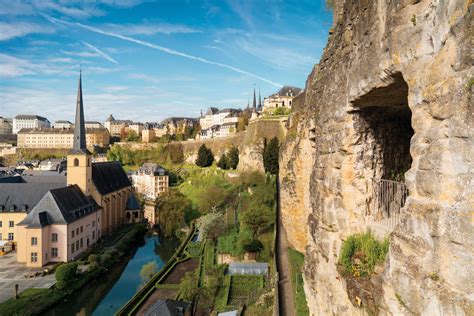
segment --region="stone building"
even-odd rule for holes
[[[320,62],[307,77],[303,107],[292,114],[290,132],[294,137],[288,137],[281,149],[280,166],[282,209],[282,220],[286,231],[306,236],[300,240],[292,239],[305,249],[304,283],[311,315],[356,315],[364,312],[382,315],[470,315],[474,313],[474,244],[474,223],[472,219],[474,199],[472,150],[474,139],[472,100],[474,70],[472,61],[473,15],[473,1],[462,0],[444,1],[341,1],[334,1],[334,26]],[[378,238],[389,237],[390,245],[385,261],[370,278],[348,278],[339,272],[338,265],[343,243],[351,235],[371,230]]]
[[[111,113],[110,115],[107,119],[104,124],[104,126],[109,132],[111,136],[116,137],[120,137],[123,132],[127,132],[128,130],[129,125],[133,124],[134,123],[130,120],[116,120]]]
[[[53,126],[54,129],[70,129],[74,127],[74,124],[69,121],[65,120],[56,120]]]
[[[25,128],[18,132],[17,143],[18,148],[71,148],[73,144],[74,129],[68,128],[53,128],[29,129]],[[86,139],[87,147],[92,149],[94,146],[105,147],[109,145],[110,141],[110,135],[107,129],[103,128],[86,128]]]
[[[85,121],[86,132],[88,130],[86,129],[93,128],[104,128],[104,127],[100,122],[96,121]]]
[[[145,127],[142,131],[142,142],[147,143],[153,142],[156,140],[155,131],[153,128]]]
[[[135,188],[136,192],[142,194],[145,198],[150,200],[154,200],[161,194],[168,191],[169,187],[169,176],[167,170],[157,164],[153,163],[144,163],[132,176],[132,183]]]
[[[13,123],[12,119],[8,118],[0,117],[0,135],[9,135],[13,133]]]
[[[277,108],[281,108],[290,109],[292,106],[293,98],[294,98],[303,91],[302,89],[295,87],[288,86],[284,86],[276,93],[264,99],[263,106],[263,111],[267,112],[275,110]]]
[[[135,222],[126,217],[128,213],[135,218],[139,211],[134,203],[133,188],[125,172],[118,162],[109,162],[93,163],[91,154],[86,147],[86,140],[83,108],[81,76],[79,78],[75,125],[72,148],[67,155],[67,175],[64,184],[64,176],[57,174],[48,179],[44,177],[34,178],[26,177],[27,184],[24,179],[14,178],[21,182],[0,184],[5,187],[0,190],[0,211],[0,223],[8,223],[8,229],[14,228],[14,232],[7,231],[1,232],[17,243],[17,260],[33,267],[40,267],[50,262],[71,261],[88,249],[102,236],[110,233],[126,222]]]
[[[198,120],[194,118],[178,117],[171,117],[164,119],[161,123],[161,125],[164,126],[167,135],[170,135],[185,134],[186,130],[186,129],[190,129],[196,127],[198,123]]]
[[[35,115],[17,115],[13,120],[13,133],[16,134],[22,129],[24,128],[29,129],[44,128],[48,128],[52,127],[50,121],[46,118],[41,116]]]

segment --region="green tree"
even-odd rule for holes
[[[252,232],[253,239],[257,239],[260,233],[261,229],[266,228],[274,222],[274,215],[270,208],[266,205],[262,205],[254,204],[249,207],[244,213],[242,217],[244,224],[250,228]]]
[[[205,215],[199,218],[198,222],[200,231],[209,239],[216,241],[218,237],[224,233],[226,228],[223,223],[225,222],[223,213],[217,212],[213,212]]]
[[[197,285],[197,276],[195,272],[187,272],[182,279],[180,285],[180,298],[185,301],[192,302],[196,297],[199,292],[199,289]]]
[[[160,196],[156,200],[156,208],[159,213],[159,223],[163,232],[166,236],[170,236],[174,234],[184,223],[184,217],[186,209],[191,208],[191,203],[189,199],[177,190],[170,189],[170,191]]]
[[[202,144],[199,149],[198,152],[198,156],[195,162],[197,166],[204,167],[206,167],[211,166],[214,160],[214,156],[211,150],[206,147],[205,144]]]
[[[222,153],[219,160],[217,164],[218,167],[225,170],[229,169],[229,162],[227,157],[225,153]]]
[[[229,168],[234,169],[236,169],[238,165],[239,161],[239,151],[237,147],[233,146],[234,147],[231,147],[227,155],[228,160],[228,164]]]
[[[66,263],[59,266],[56,270],[55,274],[55,278],[57,282],[56,286],[60,289],[67,287],[68,282],[72,281],[75,278],[78,264],[76,262],[72,262],[70,263]]]
[[[151,261],[142,266],[142,267],[140,271],[140,275],[142,283],[143,284],[147,283],[158,271],[158,267],[155,261]]]
[[[138,135],[135,131],[130,129],[128,132],[127,136],[126,137],[126,141],[135,141],[139,140],[139,136]]]
[[[263,155],[263,160],[265,172],[272,174],[277,174],[279,170],[279,144],[278,140],[276,137],[272,138],[268,144],[267,145],[265,141]]]

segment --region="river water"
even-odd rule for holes
[[[47,316],[72,315],[83,315],[106,316],[112,315],[119,309],[137,292],[142,282],[140,272],[143,266],[151,261],[155,261],[159,269],[171,258],[179,244],[178,239],[171,239],[156,235],[146,237],[143,243],[139,245],[130,255],[128,260],[123,260],[101,276],[101,278],[90,283],[77,292],[68,297],[67,300],[57,305],[46,314]]]

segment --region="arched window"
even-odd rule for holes
[[[75,158],[73,162],[74,167],[75,166],[79,166],[79,159],[77,158]]]

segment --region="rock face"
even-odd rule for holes
[[[299,125],[296,139],[289,139],[284,146],[282,160],[286,173],[281,175],[288,188],[282,195],[290,196],[302,208],[308,195],[307,245],[304,270],[305,288],[311,315],[356,315],[364,312],[352,303],[347,293],[346,282],[336,270],[342,242],[348,235],[372,229],[390,235],[390,248],[380,280],[382,290],[375,303],[380,314],[474,315],[474,176],[473,81],[474,75],[472,50],[474,6],[472,0],[400,0],[396,1],[376,0],[344,1],[336,1],[334,28],[320,62],[308,78],[303,112],[311,113]],[[314,132],[314,159],[310,158],[310,169],[304,159],[309,151],[305,141]],[[395,200],[403,191],[396,182],[405,182],[409,198],[400,198],[398,210]],[[394,181],[390,192],[379,195],[381,178],[388,187]],[[305,186],[304,172],[310,173],[309,186]],[[391,224],[384,223],[381,218],[392,220]]]

